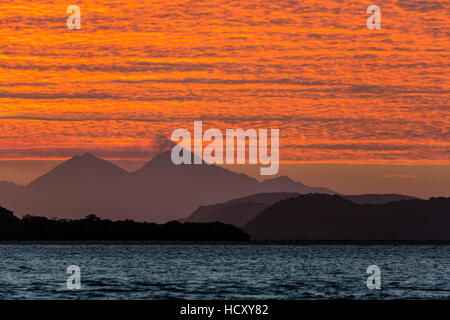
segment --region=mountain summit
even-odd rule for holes
[[[90,153],[86,153],[82,155],[77,155],[55,167],[47,173],[31,182],[27,187],[34,188],[53,188],[57,189],[63,187],[63,189],[80,187],[81,188],[88,188],[93,185],[102,184],[102,181],[115,181],[127,175],[127,171],[105,160],[96,157]]]
[[[105,160],[100,159],[89,153],[78,155],[62,163],[24,187],[13,196],[0,196],[1,203],[20,214],[30,213],[47,217],[78,218],[94,213],[103,218],[116,219],[131,219],[142,221],[164,222],[187,216],[200,206],[214,204],[262,192],[288,192],[305,193],[312,192],[335,193],[329,189],[310,187],[286,177],[280,177],[260,182],[244,174],[239,174],[215,165],[203,164],[186,164],[176,165],[172,163],[170,150],[158,155],[134,172],[128,172]]]

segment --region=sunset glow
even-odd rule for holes
[[[205,127],[224,128],[280,128],[280,161],[285,162],[340,162],[377,163],[392,162],[450,164],[449,56],[448,5],[445,1],[385,1],[381,2],[382,24],[380,30],[367,30],[366,25],[368,1],[189,1],[77,1],[73,3],[58,1],[18,1],[0,4],[0,101],[1,159],[64,159],[84,151],[91,151],[104,158],[146,160],[168,146],[171,133],[178,128],[191,128],[194,120],[202,120]],[[71,3],[81,7],[81,30],[68,30],[66,9]]]

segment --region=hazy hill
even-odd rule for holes
[[[418,199],[415,197],[398,194],[364,194],[360,195],[343,195],[344,198],[358,204],[384,204],[390,202],[394,202],[404,200],[409,200]]]
[[[72,158],[60,164],[47,173],[33,181],[23,189],[19,196],[13,199],[12,203],[4,202],[8,207],[21,214],[32,214],[62,218],[80,218],[85,216],[90,212],[100,212],[102,217],[114,219],[126,218],[122,213],[128,205],[122,201],[132,190],[123,191],[128,182],[128,172],[109,162],[95,157],[90,152]]]
[[[12,192],[0,194],[0,202],[20,215],[31,214],[62,218],[81,218],[94,211],[101,217],[115,220],[128,218],[140,221],[164,222],[186,216],[202,205],[207,205],[262,192],[277,192],[282,191],[302,193],[316,192],[335,193],[330,189],[310,187],[285,177],[276,178],[260,182],[244,174],[238,174],[214,165],[203,164],[197,165],[174,165],[171,160],[169,150],[157,156],[139,169],[130,173],[104,160],[99,159],[91,154],[76,156],[66,161],[24,187]]]
[[[62,186],[65,192],[74,190],[79,191],[83,189],[95,190],[99,187],[105,187],[105,184],[117,181],[126,177],[128,172],[121,168],[105,160],[100,159],[89,153],[76,156],[60,164],[47,173],[37,178],[27,186],[31,189],[44,189],[58,191]],[[65,182],[63,186],[61,180]]]
[[[276,178],[266,180],[260,183],[259,192],[271,192],[275,191],[280,192],[296,192],[301,194],[310,193],[317,193],[332,194],[337,193],[327,188],[317,187],[313,187],[305,185],[301,182],[295,181],[286,176],[281,176]]]
[[[14,197],[21,192],[24,188],[23,186],[20,186],[12,182],[4,181],[0,181],[0,205],[4,200],[13,198]]]
[[[431,198],[427,200],[405,200],[383,204],[358,204],[337,195],[313,194],[308,194],[280,201],[262,211],[252,220],[245,225],[243,229],[255,240],[359,240],[363,241],[374,240],[395,241],[410,240],[415,241],[438,240],[450,240],[450,198]]]
[[[235,199],[222,203],[206,206],[201,206],[194,211],[190,216],[184,219],[180,219],[180,221],[199,222],[210,222],[217,221],[230,224],[241,227],[254,218],[263,210],[277,202],[289,198],[299,196],[299,193],[291,193],[281,192],[279,193],[265,193],[257,194],[241,198]],[[342,195],[342,197],[355,203],[364,204],[381,204],[395,201],[416,199],[409,196],[393,194],[380,195],[376,194],[366,194],[362,195]]]
[[[212,222],[217,221],[230,224],[241,227],[256,216],[259,212],[278,201],[292,197],[297,196],[299,193],[262,193],[258,194],[236,199],[223,203],[206,206],[201,206],[196,210],[186,219],[180,219],[180,221],[197,222]]]

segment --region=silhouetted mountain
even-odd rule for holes
[[[139,200],[136,205],[143,205],[148,208],[152,208],[152,216],[158,216],[159,220],[180,218],[187,215],[200,205],[215,203],[228,200],[240,196],[249,194],[259,185],[258,181],[243,174],[238,174],[214,165],[202,164],[182,165],[174,165],[171,160],[171,152],[167,151],[157,156],[152,160],[145,164],[142,168],[131,173],[130,176]]]
[[[250,234],[252,240],[301,240],[314,241],[331,240],[374,241],[378,240],[387,241],[437,241],[450,240],[450,198],[431,198],[427,200],[405,200],[383,204],[358,204],[337,195],[313,194],[308,194],[280,201],[259,213],[256,217],[245,225],[243,229]]]
[[[257,194],[213,205],[205,206],[201,206],[196,210],[187,218],[183,219],[179,219],[179,221],[196,222],[212,222],[216,221],[234,225],[238,227],[241,227],[258,215],[262,211],[277,202],[289,198],[299,196],[299,193],[265,193]],[[342,197],[355,203],[364,204],[380,204],[395,201],[416,199],[409,196],[390,194],[383,195],[371,194],[365,194],[363,195],[342,195]]]
[[[230,201],[213,205],[205,206],[201,206],[196,210],[186,219],[180,219],[180,221],[193,222],[214,222],[216,221],[234,225],[238,227],[241,227],[256,216],[261,211],[278,201],[292,197],[297,196],[299,193],[263,193],[236,199]]]
[[[415,197],[398,194],[364,194],[360,195],[343,195],[344,198],[358,204],[384,204],[390,202],[394,202],[404,200],[409,200],[418,199]]]
[[[16,218],[11,211],[0,207],[0,241],[16,241],[29,240],[40,241],[44,240],[59,241],[65,240],[78,241],[92,240],[139,241],[149,240],[184,241],[247,241],[250,237],[241,230],[233,226],[220,223],[182,223],[174,221],[161,225],[150,223],[135,222],[131,220],[117,221],[103,220],[92,214],[82,219],[76,220],[58,220],[35,216],[25,216],[21,219]]]
[[[24,187],[8,181],[0,181],[0,194],[1,196],[0,201],[4,199],[9,199],[16,196],[16,195],[22,191]]]
[[[48,217],[71,218],[80,218],[91,212],[100,212],[102,217],[114,219],[126,218],[126,214],[123,214],[127,204],[122,202],[122,196],[126,197],[130,194],[130,190],[123,190],[128,181],[128,172],[109,162],[95,157],[91,154],[87,153],[72,158],[62,163],[47,173],[33,181],[23,189],[19,196],[4,204],[21,214],[33,214],[44,215]]]
[[[327,188],[315,187],[307,186],[300,182],[293,180],[286,176],[281,176],[276,178],[266,180],[260,183],[260,192],[273,192],[274,190],[278,192],[296,192],[301,194],[308,193],[316,193],[333,194],[337,193]]]
[[[47,217],[70,218],[80,218],[91,212],[95,212],[101,217],[115,220],[131,218],[140,221],[164,222],[186,216],[202,205],[212,204],[257,193],[285,191],[298,193],[323,191],[333,193],[331,190],[305,186],[286,177],[275,178],[260,182],[244,174],[238,174],[214,165],[203,164],[181,165],[174,165],[171,160],[171,151],[166,151],[145,164],[142,168],[130,173],[104,160],[99,159],[90,154],[75,157],[61,164],[12,195],[0,194],[0,203],[12,209],[20,215],[27,214],[45,215]]]
[[[113,183],[122,179],[128,174],[125,170],[105,160],[100,159],[88,153],[78,156],[78,155],[64,162],[57,166],[49,172],[31,182],[27,187],[34,189],[42,189],[65,192],[74,190],[79,191],[89,189],[94,191],[98,187],[105,187],[106,184]]]

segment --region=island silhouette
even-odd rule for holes
[[[297,193],[279,192],[277,193],[261,193],[228,201],[223,203],[205,206],[201,206],[197,209],[187,218],[179,219],[179,221],[194,222],[212,222],[217,221],[234,225],[238,227],[242,227],[248,222],[255,218],[260,212],[279,201],[301,195]],[[396,194],[365,194],[361,195],[340,195],[344,198],[356,203],[363,204],[382,204],[395,201],[415,199],[414,197]]]
[[[63,219],[50,219],[43,217],[27,215],[21,218],[16,217],[11,210],[0,207],[0,241],[116,241],[238,241],[249,241],[249,235],[234,226],[218,222],[206,223],[181,223],[177,221],[172,221],[165,224],[160,224],[141,222],[136,222],[131,220],[115,221],[99,218],[95,214],[91,214],[82,219],[69,220]]]
[[[380,204],[362,204],[354,202],[337,195],[315,194],[307,194],[282,200],[263,210],[253,219],[243,226],[243,230],[250,234],[252,240],[305,241],[383,241],[387,242],[404,241],[450,241],[450,198],[438,197],[427,200],[415,199],[397,201]]]

